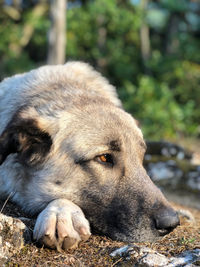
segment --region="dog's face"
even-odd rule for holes
[[[24,179],[24,188],[32,180],[38,181],[36,186],[41,192],[41,186],[44,195],[49,195],[49,198],[67,198],[81,207],[94,229],[115,239],[125,241],[152,241],[167,233],[178,224],[178,217],[157,187],[151,181],[143,167],[143,159],[145,151],[145,145],[141,131],[132,117],[121,109],[111,104],[111,107],[94,100],[92,105],[82,99],[81,109],[77,107],[80,103],[75,103],[75,107],[70,111],[63,111],[53,120],[49,120],[48,116],[35,114],[32,108],[21,109],[5,130],[1,137],[1,161],[5,160],[8,154],[17,152],[19,160],[26,170],[29,179]]]

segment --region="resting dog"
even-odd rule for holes
[[[0,195],[4,197],[11,196],[13,201],[19,205],[27,212],[38,215],[33,234],[35,239],[41,241],[49,247],[66,249],[76,247],[80,240],[87,240],[90,235],[90,225],[99,232],[117,240],[126,241],[152,241],[169,232],[180,223],[177,215],[158,188],[154,185],[146,173],[142,164],[146,146],[141,132],[132,116],[125,112],[122,108],[114,87],[89,65],[79,62],[71,62],[61,66],[45,66],[24,74],[5,79],[0,85]]]

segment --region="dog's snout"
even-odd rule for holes
[[[170,232],[180,224],[180,221],[177,212],[170,208],[166,208],[168,209],[163,209],[158,211],[155,217],[155,225],[157,230],[159,230],[160,234],[166,234]]]

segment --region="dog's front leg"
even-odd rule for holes
[[[91,234],[88,220],[85,217],[81,209],[71,201],[64,199],[58,199],[51,202],[47,206],[38,216],[34,229],[33,238],[49,247],[53,248],[57,248],[58,251],[65,250],[72,248],[76,248],[78,244],[81,240],[86,241]]]

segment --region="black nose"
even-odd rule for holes
[[[180,222],[178,215],[174,210],[170,208],[165,208],[167,209],[162,209],[158,211],[157,212],[155,218],[155,223],[156,229],[158,229],[161,235],[162,234],[166,234],[170,232],[181,223]]]

